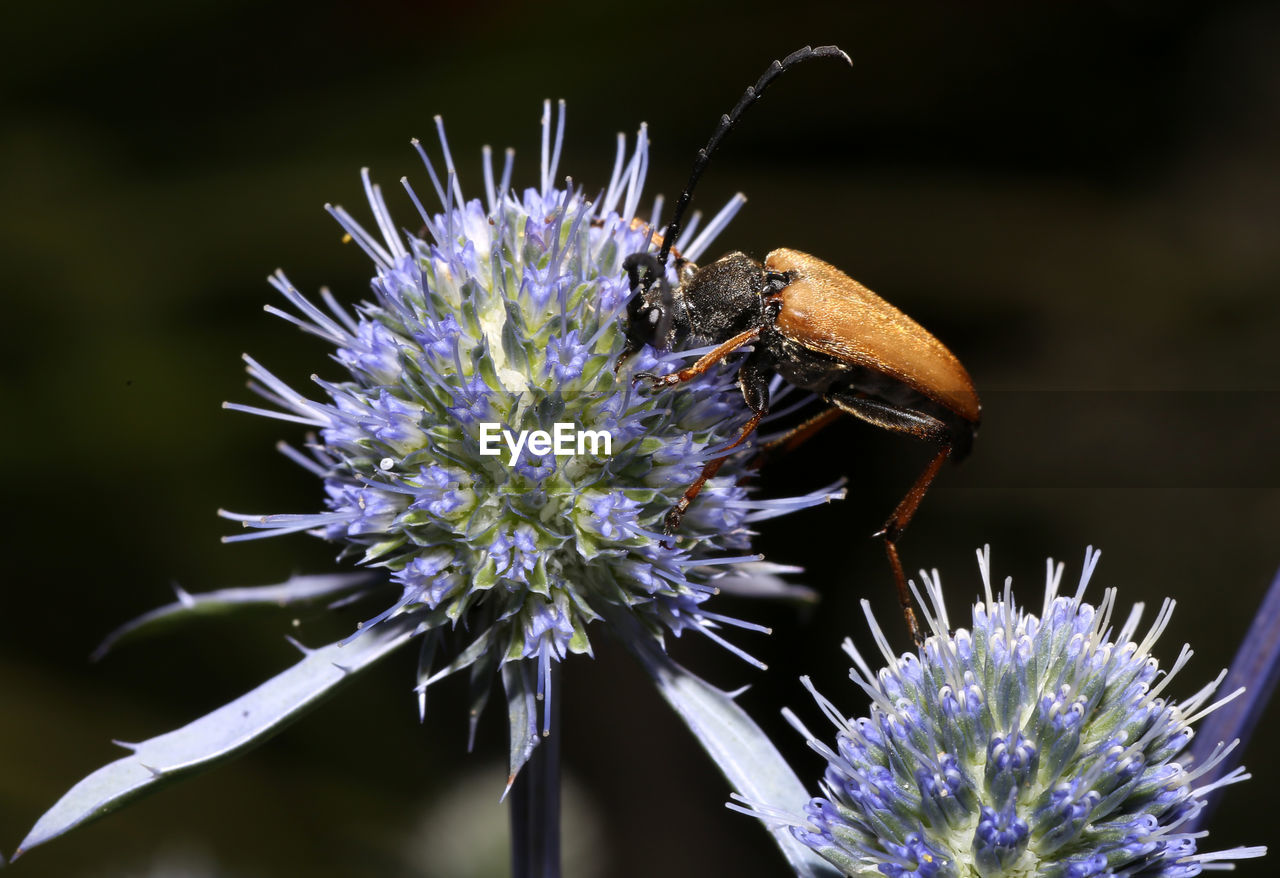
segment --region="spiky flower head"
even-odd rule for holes
[[[894,656],[864,601],[864,609],[887,664],[876,674],[849,640],[844,647],[855,663],[850,675],[871,699],[870,716],[848,719],[806,679],[804,683],[837,730],[834,748],[818,740],[788,711],[788,718],[828,762],[822,785],[824,797],[812,799],[800,816],[758,805],[754,814],[791,823],[794,835],[848,875],[932,878],[1090,878],[1094,876],[1192,876],[1227,861],[1263,855],[1264,847],[1200,853],[1191,823],[1211,789],[1249,777],[1239,768],[1215,782],[1197,784],[1235,745],[1219,745],[1202,766],[1185,762],[1193,723],[1218,705],[1208,705],[1222,677],[1179,704],[1161,694],[1192,654],[1186,646],[1166,673],[1150,652],[1169,619],[1175,602],[1166,600],[1147,634],[1136,640],[1142,607],[1137,604],[1118,631],[1111,629],[1116,592],[1109,588],[1096,608],[1081,598],[1099,555],[1091,550],[1074,596],[1058,595],[1063,566],[1049,563],[1042,610],[1038,616],[1015,604],[1008,580],[1000,598],[992,593],[988,552],[978,553],[986,598],[973,606],[972,627],[951,632],[937,573],[925,578],[931,635],[917,653]]]
[[[748,415],[729,366],[657,397],[633,386],[633,370],[669,371],[690,354],[643,350],[619,373],[614,365],[624,346],[623,314],[630,292],[621,261],[654,246],[660,204],[638,219],[648,154],[643,127],[629,156],[621,134],[610,184],[596,198],[555,184],[564,126],[563,104],[553,135],[549,102],[544,112],[541,186],[511,189],[512,151],[496,183],[490,152],[484,151],[486,201],[465,200],[439,118],[437,123],[446,171],[443,180],[416,141],[443,210],[430,213],[405,183],[424,228],[422,235],[398,232],[379,188],[363,175],[378,234],[370,233],[340,207],[330,212],[376,265],[372,298],[349,310],[324,291],[322,309],[302,296],[280,272],[270,280],[298,313],[273,311],[332,344],[346,375],[334,382],[317,378],[321,400],[299,394],[247,356],[253,387],[279,410],[233,407],[314,427],[307,454],[285,447],[285,453],[324,481],[326,512],[295,515],[223,514],[256,530],[232,540],[304,531],[337,543],[361,565],[386,570],[389,607],[363,627],[391,618],[418,620],[425,640],[418,692],[445,675],[471,666],[476,714],[499,667],[513,705],[545,696],[552,665],[570,653],[588,653],[590,623],[627,613],[650,638],[691,630],[727,644],[715,630],[725,623],[760,629],[708,611],[704,604],[719,588],[777,583],[749,550],[752,521],[835,497],[833,489],[786,501],[755,501],[741,484],[746,468],[732,460],[705,488],[685,518],[674,549],[663,547],[662,518],[714,453],[736,435]],[[744,202],[739,195],[682,249],[686,259],[696,259]],[[533,746],[535,711],[520,710],[529,726],[520,732]]]

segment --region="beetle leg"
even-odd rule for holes
[[[902,432],[940,444],[939,450],[897,506],[881,530],[872,536],[884,540],[885,549],[893,574],[900,604],[913,640],[918,646],[924,642],[914,611],[909,587],[896,546],[897,541],[910,522],[926,492],[944,462],[952,453],[951,435],[943,421],[924,413],[899,407],[868,398],[849,395],[832,397],[830,401],[841,410],[880,427],[897,432]]]
[[[943,445],[898,505],[882,529],[872,536],[884,539],[885,550],[892,568],[899,597],[913,641],[919,646],[924,642],[912,607],[911,598],[903,568],[896,546],[897,541],[914,515],[927,490],[943,463],[952,454],[950,445]]]
[[[647,380],[651,382],[651,388],[656,390],[688,381],[704,373],[712,366],[722,361],[733,352],[757,340],[761,333],[762,327],[756,326],[733,337],[699,359],[691,366],[663,376],[659,376],[646,372],[637,373],[633,380]]]
[[[781,453],[789,453],[843,415],[843,411],[837,407],[833,406],[822,411],[773,440],[761,446],[756,455],[747,466],[751,470],[760,470],[772,456]]]
[[[843,411],[871,424],[893,432],[906,433],[924,440],[950,446],[952,442],[952,435],[945,423],[937,418],[919,411],[900,407],[863,396],[836,393],[827,398],[831,403]]]
[[[757,350],[748,356],[738,374],[739,384],[746,402],[753,412],[737,439],[723,450],[727,452],[741,445],[756,429],[760,421],[768,411],[770,363],[762,351]],[[707,481],[715,476],[723,464],[731,455],[727,453],[708,462],[698,477],[689,487],[681,499],[667,514],[664,520],[664,532],[669,536],[673,535],[678,529],[686,511],[701,491]]]
[[[667,514],[664,519],[664,533],[670,537],[678,530],[685,513],[701,491],[707,481],[715,476],[723,464],[732,455],[726,454],[707,463],[698,477],[689,487],[681,499]],[[755,430],[764,414],[763,412],[755,412],[747,422],[737,440],[725,449],[727,451],[737,447],[749,437]]]

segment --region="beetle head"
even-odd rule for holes
[[[680,286],[673,290],[666,278],[665,272],[655,256],[648,252],[633,254],[625,259],[623,264],[631,283],[632,296],[627,305],[627,342],[624,358],[647,343],[661,350],[671,350],[682,344],[689,336],[690,326],[682,294],[684,277],[691,274],[692,264],[683,262],[678,266],[683,280]]]

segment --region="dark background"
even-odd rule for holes
[[[768,61],[808,42],[842,44],[856,65],[813,64],[790,73],[734,134],[704,180],[697,203],[713,209],[739,188],[752,200],[714,250],[798,247],[835,263],[919,319],[964,360],[984,398],[984,424],[971,460],[944,471],[901,546],[908,567],[940,567],[956,620],[979,585],[972,550],[991,542],[996,568],[1037,605],[1046,555],[1067,560],[1072,583],[1087,544],[1105,550],[1096,585],[1121,587],[1121,605],[1175,595],[1180,605],[1159,652],[1167,664],[1187,640],[1198,653],[1173,690],[1185,697],[1228,662],[1279,562],[1280,314],[1280,9],[1266,3],[958,4],[742,3],[734,13],[640,4],[201,3],[13,7],[4,24],[0,239],[7,293],[3,361],[7,576],[0,597],[0,838],[6,853],[70,784],[121,753],[108,742],[167,732],[245,691],[293,662],[285,612],[201,622],[89,665],[86,654],[115,625],[170,598],[170,580],[199,591],[331,570],[332,547],[302,536],[224,547],[216,507],[265,512],[318,509],[319,485],[272,450],[299,429],[218,409],[222,400],[250,401],[237,356],[247,350],[299,387],[328,364],[326,347],[260,310],[278,298],[263,280],[278,265],[306,292],[328,283],[345,302],[366,294],[370,266],[320,207],[333,200],[364,214],[357,169],[372,166],[399,217],[413,216],[395,181],[404,173],[430,191],[407,138],[432,136],[432,115],[445,116],[465,188],[479,195],[479,146],[516,146],[518,185],[536,181],[540,100],[568,99],[565,170],[592,190],[606,180],[616,133],[648,120],[654,144],[649,191],[677,194],[696,147]],[[418,726],[410,653],[377,666],[347,692],[260,749],[37,850],[12,869],[17,875],[475,875],[506,834],[493,767],[505,754],[502,705],[490,707],[477,753],[466,757],[463,691],[444,685]],[[565,844],[587,852],[575,875],[781,875],[785,868],[760,828],[721,807],[729,791],[633,663],[600,632],[598,660],[568,663],[563,732],[568,769],[579,791]],[[699,644],[676,642],[675,655],[726,688],[754,685],[742,702],[790,747],[803,776],[817,780],[821,765],[777,716],[785,703],[826,731],[796,678],[806,672],[850,714],[863,710],[838,643],[865,630],[856,601],[868,595],[901,646],[886,562],[871,534],[929,456],[925,447],[849,422],[765,474],[766,493],[800,492],[847,474],[849,501],[767,524],[759,544],[777,561],[805,565],[824,602],[815,612],[724,600],[719,609],[774,625],[775,635],[735,638],[772,666],[764,675]],[[1245,758],[1257,777],[1227,796],[1207,848],[1276,841],[1270,795],[1280,780],[1270,715]],[[309,615],[295,633],[311,645],[332,641],[354,621]],[[459,843],[463,865],[440,865]]]

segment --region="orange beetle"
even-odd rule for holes
[[[936,444],[938,451],[876,535],[883,539],[912,638],[921,639],[896,544],[945,459],[960,460],[969,453],[980,422],[980,402],[969,375],[955,356],[920,325],[856,281],[820,259],[797,250],[779,249],[768,253],[763,264],[738,251],[700,268],[677,256],[675,264],[679,283],[673,288],[666,279],[665,264],[680,233],[680,224],[694,186],[719,142],[774,78],[793,64],[816,57],[849,57],[835,46],[802,49],[773,64],[722,121],[699,156],[657,253],[634,253],[624,261],[633,294],[628,304],[627,344],[619,364],[645,343],[666,350],[716,345],[714,349],[687,368],[662,377],[642,372],[635,377],[661,389],[688,381],[743,347],[752,346],[738,373],[739,385],[752,415],[732,448],[747,440],[768,410],[770,377],[777,373],[791,384],[819,395],[830,407],[765,448],[792,448],[843,412],[889,430],[909,434]],[[666,533],[675,534],[685,511],[728,456],[711,460],[665,519]]]

